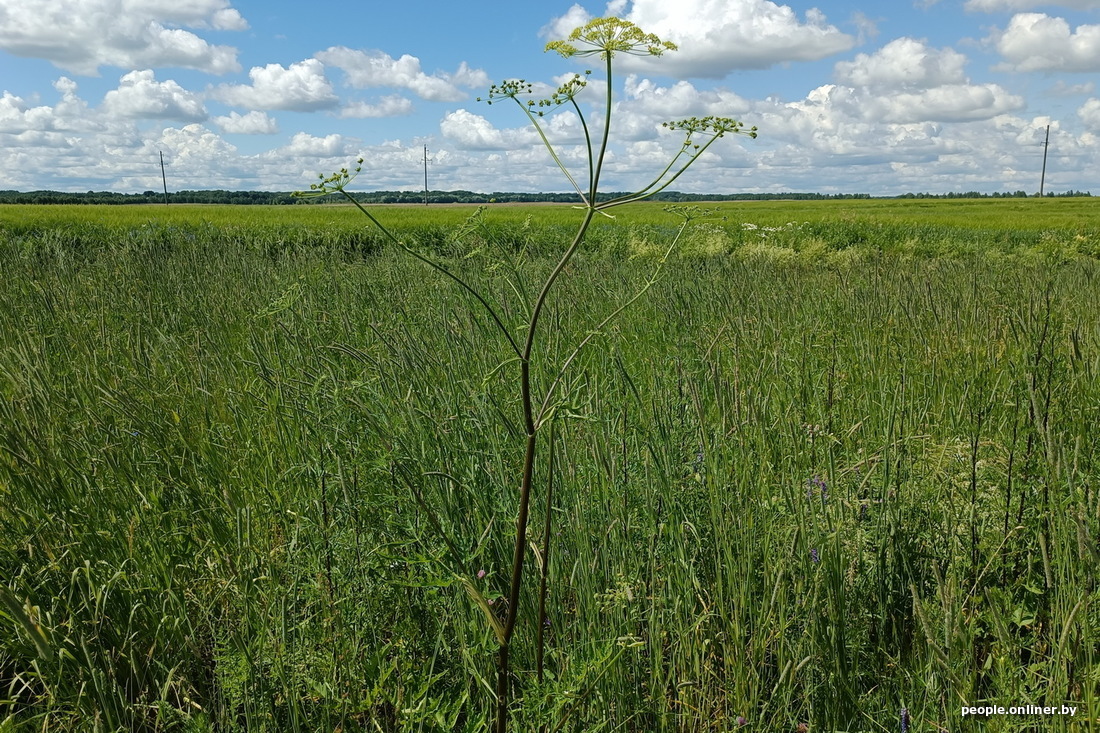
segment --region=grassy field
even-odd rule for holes
[[[904,707],[915,731],[1094,730],[1100,722],[1100,211],[1094,200],[740,202],[695,225],[661,281],[585,351],[566,377],[553,450],[540,456],[533,527],[542,528],[546,485],[554,486],[548,614],[537,617],[534,583],[525,591],[512,663],[526,693],[517,704],[515,730],[678,731],[777,731],[899,731]],[[470,298],[428,267],[378,240],[348,207],[8,207],[0,213],[0,730],[352,731],[485,731],[492,709],[494,635],[463,582],[502,602],[523,443],[514,374],[501,338]],[[488,292],[507,323],[524,321],[523,291],[546,274],[577,212],[565,206],[464,208],[379,207],[378,217]],[[544,325],[545,353],[552,364],[645,281],[677,222],[650,204],[601,223],[554,293]],[[963,716],[963,706],[1074,706],[1075,715]],[[535,683],[534,629],[546,634],[545,680]]]
[[[973,254],[1015,254],[1032,253],[1100,256],[1100,199],[1086,198],[1051,199],[957,200],[873,200],[716,203],[710,231],[720,230],[707,247],[711,253],[736,249],[748,243],[819,254],[842,251],[861,254],[893,253],[956,258]],[[212,237],[270,249],[332,247],[363,250],[382,245],[382,239],[349,204],[280,207],[220,206],[0,206],[0,223],[9,239],[70,243],[75,250],[125,247],[129,241],[172,240],[179,234]],[[580,218],[576,209],[566,205],[489,205],[483,217],[503,236],[521,241],[547,255],[557,252]],[[476,210],[476,206],[390,206],[373,207],[385,224],[427,244],[436,246],[453,240],[453,233]],[[592,237],[596,249],[605,250],[605,245],[667,237],[678,221],[657,204],[639,204],[619,209],[615,219],[597,220]]]

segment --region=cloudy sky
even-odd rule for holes
[[[1047,189],[1100,190],[1100,0],[791,0],[615,0],[610,3],[417,0],[325,4],[279,0],[0,0],[0,189],[134,192],[160,188],[159,152],[164,151],[170,189],[294,190],[362,155],[366,159],[359,189],[423,189],[423,147],[428,147],[430,188],[484,191],[560,191],[568,189],[518,108],[475,101],[491,84],[511,77],[557,84],[586,65],[543,52],[544,45],[594,16],[617,14],[679,45],[679,51],[651,61],[625,58],[612,83],[617,97],[605,191],[642,185],[661,169],[680,139],[662,130],[661,121],[702,114],[732,116],[760,129],[759,139],[722,139],[675,188],[695,192],[790,191],[861,192],[887,196],[912,191],[1038,191],[1046,126],[1051,125]],[[565,159],[579,159],[577,118],[563,113],[546,122]],[[598,72],[582,98],[598,101]]]

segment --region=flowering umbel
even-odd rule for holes
[[[598,55],[608,59],[619,53],[643,56],[647,55],[660,56],[667,50],[677,50],[676,44],[662,40],[654,34],[644,32],[630,21],[615,17],[593,19],[583,26],[573,30],[567,40],[552,41],[546,45],[545,51],[554,51],[565,57]]]
[[[356,162],[356,167],[350,171],[345,167],[327,177],[322,174],[318,174],[319,183],[310,184],[310,192],[294,192],[296,197],[304,198],[325,196],[331,193],[342,191],[350,184],[361,171],[364,160],[361,156]]]
[[[548,98],[538,100],[530,99],[524,102],[531,112],[535,107],[542,108],[556,107],[574,100],[579,92],[584,89],[587,84],[586,78],[579,74],[575,74],[561,86]],[[490,105],[501,99],[512,99],[518,102],[520,96],[532,93],[535,85],[522,80],[506,80],[491,86],[484,100]],[[537,113],[539,117],[545,116],[541,108]],[[478,102],[484,101],[482,97],[477,97]],[[585,76],[589,75],[592,71],[586,71]]]
[[[757,138],[757,128],[754,126],[745,130],[743,123],[731,118],[711,116],[695,117],[662,123],[662,127],[672,130],[678,130],[685,131],[689,136],[696,133],[709,134],[720,137],[727,133],[736,133],[745,134],[752,138]]]

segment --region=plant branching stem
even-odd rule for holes
[[[594,207],[596,204],[598,186],[607,149],[611,124],[612,106],[613,99],[612,94],[613,83],[612,74],[612,53],[605,53],[606,73],[606,84],[604,128],[595,167],[591,175],[591,184],[589,200]]]
[[[496,312],[480,293],[461,278],[442,265],[414,250],[391,232],[359,202],[344,189],[340,187],[339,191],[367,217],[388,239],[412,256],[428,265],[457,283],[480,303],[492,318],[509,343],[516,355],[521,356],[519,348],[511,333]]]
[[[673,241],[644,285],[632,296],[613,311],[591,330],[563,362],[555,378],[547,390],[535,421],[536,429],[541,426],[549,411],[552,399],[557,388],[567,371],[569,366],[591,340],[602,333],[603,329],[619,315],[642,297],[659,279],[663,271],[665,262],[675,248],[681,236],[690,222],[686,221],[681,224]]]
[[[594,173],[593,151],[591,137],[589,128],[582,111],[575,98],[570,99],[580,121],[582,129],[584,133],[587,153],[588,157],[589,185],[589,190],[594,192],[595,188],[593,179]]]
[[[574,188],[584,203],[588,205],[590,200],[586,198],[584,193],[557,154],[538,121],[538,117],[530,111],[531,110],[516,98],[516,102],[527,116],[535,128],[545,146],[555,162]]]
[[[521,358],[522,397],[525,423],[529,435],[537,431],[533,411],[533,401],[530,385],[530,363],[538,321],[551,289],[583,241],[595,213],[595,208],[589,206],[570,245],[546,280],[534,305]]]
[[[650,195],[649,191],[659,185],[667,173],[672,169],[676,162],[684,154],[688,144],[686,143],[669,162],[667,166],[646,186],[634,193],[620,196],[603,203],[602,206],[608,208],[621,205],[627,201]],[[693,156],[682,168],[690,166],[696,156]]]
[[[662,183],[660,177],[638,193],[625,196],[606,202],[597,208],[604,209],[640,201],[651,197],[664,190],[682,175],[719,137],[715,136],[707,140],[676,173]],[[672,168],[672,162],[661,175],[663,175]],[[678,153],[673,162],[678,158]],[[660,183],[659,187],[653,187]]]

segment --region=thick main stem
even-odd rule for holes
[[[537,326],[550,291],[583,240],[596,211],[589,206],[571,244],[548,277],[533,307],[528,327],[528,331],[520,359],[521,392],[525,429],[527,438],[523,472],[516,522],[512,569],[504,629],[498,651],[496,733],[505,733],[507,728],[510,686],[510,643],[516,626],[526,550],[526,538],[537,443],[538,427],[535,420],[530,368]]]
[[[537,441],[537,433],[531,432],[527,437],[526,449],[520,499],[516,522],[516,540],[514,550],[512,575],[502,639],[498,652],[497,707],[496,732],[505,733],[507,728],[510,682],[509,649],[517,618],[522,575],[525,555],[525,542]]]
[[[547,616],[546,603],[550,556],[553,500],[554,465],[555,447],[555,432],[553,422],[550,427],[544,523],[541,550],[541,558],[536,639],[536,666],[537,680],[541,685],[544,681],[545,628],[549,621]]]

